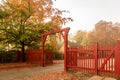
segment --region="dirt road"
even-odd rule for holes
[[[36,77],[42,74],[42,75],[46,73],[59,71],[63,71],[64,69],[63,68],[63,64],[58,64],[54,65],[43,67],[38,66],[30,68],[32,67],[28,68],[30,67],[27,67],[22,69],[20,68],[11,69],[1,70],[0,73],[0,80],[30,80],[30,78],[33,79],[31,78]]]
[[[76,73],[72,72],[68,72],[64,71],[63,62],[64,61],[60,62],[62,61],[58,61],[56,62],[52,65],[44,67],[36,66],[37,65],[33,66],[33,64],[31,67],[31,64],[24,63],[18,64],[19,63],[15,64],[10,64],[4,65],[6,64],[0,64],[0,80],[98,80],[96,79],[101,80],[109,80],[104,78],[100,79],[99,77],[92,77],[91,79],[91,76],[85,76],[86,74],[84,75],[83,73],[79,72]],[[22,68],[21,66],[22,64]],[[114,78],[113,80],[115,80]]]

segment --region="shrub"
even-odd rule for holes
[[[14,50],[9,50],[11,51],[0,51],[0,63],[15,62],[17,61],[17,55],[18,51]]]

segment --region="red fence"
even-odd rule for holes
[[[68,70],[70,69],[84,72],[88,72],[96,74],[101,74],[111,76],[120,76],[120,41],[117,41],[117,43],[114,47],[106,46],[101,46],[97,44],[91,45],[92,46],[78,47],[69,47],[67,51],[67,61],[66,65]]]
[[[42,63],[44,62],[45,65],[48,65],[53,63],[53,54],[51,50],[45,50],[44,54],[45,60],[43,61],[42,54],[42,50],[40,49],[36,50],[38,49],[28,49],[30,50],[26,50],[26,62],[37,64],[41,66],[42,66]],[[19,51],[18,56],[19,61],[22,61],[22,53],[20,52]]]
[[[22,62],[22,52],[20,51],[18,51],[17,56],[17,60],[18,62]]]

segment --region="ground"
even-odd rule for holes
[[[40,66],[34,64],[24,63],[8,63],[0,64],[0,80],[98,80],[96,79],[100,80],[103,79],[101,80],[106,80],[109,78],[105,79],[104,77],[104,79],[100,77],[100,78],[97,76],[92,77],[93,75],[80,72],[66,71],[64,71],[63,62],[64,61],[54,61],[54,64],[44,67],[40,67]]]

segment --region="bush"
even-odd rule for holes
[[[54,54],[54,59],[57,60],[63,60],[64,58],[64,54],[56,51],[57,52],[54,52],[53,56]]]
[[[17,61],[17,55],[18,51],[14,50],[10,50],[12,51],[0,51],[0,63],[15,62]]]

